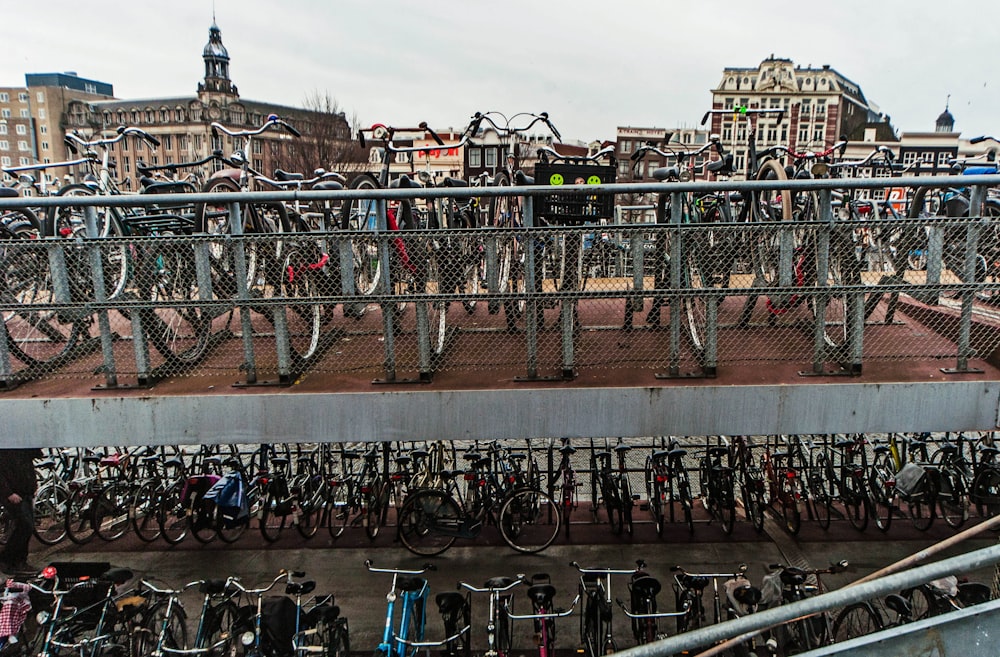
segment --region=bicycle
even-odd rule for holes
[[[845,560],[820,569],[806,569],[778,564],[771,564],[769,568],[772,572],[766,575],[762,590],[775,589],[780,590],[780,600],[782,604],[792,603],[823,592],[820,575],[841,573],[847,570],[849,563]],[[781,625],[772,631],[782,655],[811,650],[832,642],[835,636],[832,614],[828,612],[823,612]],[[806,584],[809,577],[816,578],[816,585]],[[768,604],[775,601],[766,598]]]
[[[703,504],[712,518],[720,521],[724,533],[731,534],[734,528],[736,503],[735,496],[735,482],[732,465],[733,457],[728,440],[725,436],[719,436],[719,440],[724,444],[707,447],[705,454],[699,461],[700,496]]]
[[[640,559],[634,569],[584,568],[574,561],[569,564],[580,572],[580,592],[578,597],[584,601],[580,619],[580,639],[583,653],[588,657],[596,657],[617,652],[618,646],[614,638],[612,616],[613,618],[611,576],[616,574],[631,575],[644,569],[646,564]]]
[[[511,632],[511,591],[516,587],[524,583],[524,575],[520,574],[514,577],[494,577],[487,580],[483,587],[477,587],[465,582],[458,582],[458,588],[475,593],[486,593],[489,597],[489,601],[486,619],[487,650],[484,654],[485,657],[508,657],[512,649]],[[469,606],[467,600],[462,596],[463,605]],[[439,598],[444,594],[439,594]]]
[[[555,608],[553,601],[556,591],[547,573],[534,574],[528,583],[527,595],[532,602],[532,614],[515,615],[510,612],[509,606],[505,608],[506,615],[512,620],[533,620],[535,642],[538,647],[538,657],[553,657],[555,653],[556,636],[555,619],[568,616],[572,614],[579,599],[579,595],[574,600],[570,607],[564,610]]]
[[[375,655],[403,657],[413,657],[423,648],[436,647],[452,643],[469,630],[468,624],[456,634],[438,642],[424,641],[426,625],[426,606],[430,591],[427,580],[419,576],[426,572],[437,569],[431,564],[425,564],[420,570],[409,570],[385,568],[376,568],[370,560],[365,560],[365,567],[369,572],[392,574],[392,580],[387,597],[386,617],[382,639],[375,649]],[[397,627],[395,607],[398,600],[401,600],[400,616]]]
[[[446,489],[422,489],[411,494],[398,513],[398,537],[405,547],[415,554],[431,556],[445,552],[458,538],[471,539],[477,537],[486,522],[495,522],[505,543],[517,552],[536,553],[548,547],[558,535],[561,521],[560,509],[552,499],[538,487],[533,478],[505,491],[495,475],[487,475],[480,469],[480,475],[472,474],[472,481],[478,484],[471,487],[468,499],[460,495],[454,478],[446,478]],[[491,463],[488,459],[479,459],[477,468],[483,468]],[[504,478],[518,484],[517,476],[511,473]]]
[[[553,473],[554,487],[560,489],[560,500],[561,520],[567,540],[569,538],[571,517],[574,510],[578,508],[578,488],[583,484],[576,479],[576,472],[572,464],[572,456],[577,450],[569,443],[569,439],[564,438],[559,448],[560,460],[557,473]]]
[[[197,580],[184,585],[178,589],[163,588],[148,580],[141,581],[141,587],[150,591],[160,598],[159,609],[148,613],[145,630],[140,632],[137,654],[158,657],[173,655],[206,655],[225,654],[231,651],[235,637],[231,632],[238,619],[238,608],[234,600],[238,590],[232,584],[232,578],[226,579]],[[189,643],[187,638],[186,617],[179,597],[186,591],[195,587],[202,596],[202,603],[198,617],[193,641]]]
[[[666,520],[673,524],[676,520],[676,504],[680,505],[683,520],[692,535],[694,531],[693,510],[693,497],[688,472],[682,461],[688,452],[680,447],[677,439],[671,439],[666,449],[656,449],[647,457],[644,469],[647,499],[658,537],[662,537]]]
[[[745,514],[755,530],[759,533],[763,532],[765,510],[771,505],[767,497],[768,491],[768,483],[760,465],[753,455],[753,445],[749,436],[735,436],[734,441],[734,448],[735,466],[740,480],[741,494]]]
[[[768,508],[778,513],[782,519],[785,528],[791,535],[795,535],[801,530],[801,501],[804,495],[803,484],[799,471],[795,468],[787,452],[771,452],[770,443],[766,443],[764,451],[760,458],[760,468],[764,475],[768,489]]]
[[[630,577],[628,584],[631,608],[630,610],[621,599],[616,598],[616,602],[631,622],[631,626],[636,645],[648,644],[666,637],[666,632],[661,632],[658,627],[657,620],[663,618],[675,618],[685,613],[684,611],[666,612],[659,612],[656,597],[662,589],[660,581],[643,570],[635,571]]]
[[[612,450],[617,457],[617,467],[613,467],[612,452],[609,448],[599,452],[592,451],[591,459],[593,476],[592,485],[595,489],[591,499],[597,500],[597,489],[600,493],[600,504],[604,506],[612,533],[619,536],[625,529],[630,536],[633,532],[632,509],[636,499],[632,494],[625,461],[625,455],[632,447],[620,441]],[[593,512],[596,516],[598,504],[593,504]]]

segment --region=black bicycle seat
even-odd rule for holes
[[[794,567],[785,567],[780,574],[780,578],[783,584],[788,585],[798,585],[803,584],[806,580],[807,574],[803,569]]]
[[[199,592],[203,594],[220,594],[225,592],[227,580],[223,579],[210,579],[202,582],[199,586]]]
[[[550,584],[540,584],[529,587],[527,594],[532,600],[536,607],[550,608],[552,600],[556,592],[555,587]]]
[[[484,585],[487,589],[500,589],[512,585],[516,580],[509,577],[494,577],[487,580]]]
[[[399,590],[411,592],[418,591],[426,585],[426,580],[418,577],[400,577],[397,583]]]
[[[466,180],[459,178],[449,177],[443,178],[442,185],[444,187],[466,187],[470,184]]]
[[[708,453],[711,456],[715,457],[727,455],[730,451],[728,447],[716,446],[709,448]]]
[[[345,188],[342,183],[335,181],[322,181],[314,184],[310,189],[319,191],[322,190],[340,190]]]
[[[99,579],[112,582],[114,584],[120,586],[134,577],[133,571],[123,568],[112,568],[100,575]]]
[[[748,585],[739,587],[733,590],[732,594],[734,599],[741,604],[752,607],[760,602],[763,593],[758,588]]]
[[[285,588],[285,593],[288,595],[307,595],[316,589],[316,582],[312,580],[302,582],[289,582]]]
[[[436,603],[440,613],[445,614],[457,611],[461,609],[465,606],[466,602],[465,596],[458,592],[450,591],[438,593],[435,598]]]
[[[680,576],[680,582],[683,587],[688,589],[692,589],[700,591],[707,587],[709,583],[709,578],[697,575],[691,575],[685,574]]]
[[[644,574],[631,581],[631,589],[633,593],[641,597],[646,598],[655,597],[661,590],[661,583],[656,578]]]
[[[908,617],[912,616],[912,606],[909,600],[898,594],[890,594],[885,599],[885,605],[890,609],[902,617]]]
[[[535,184],[535,180],[533,176],[527,176],[523,171],[519,170],[514,174],[514,181],[517,186],[527,186]]]

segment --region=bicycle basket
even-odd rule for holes
[[[551,224],[566,225],[578,225],[588,222],[595,222],[601,219],[611,220],[614,216],[614,195],[608,193],[596,194],[556,193],[538,197],[538,203],[535,215],[541,220]],[[548,164],[538,163],[535,168],[536,184],[558,186],[582,185],[587,186],[616,183],[616,171],[615,166],[579,164]]]

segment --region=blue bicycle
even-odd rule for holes
[[[394,657],[413,657],[423,649],[448,645],[450,654],[452,648],[469,630],[469,624],[442,641],[425,641],[427,599],[431,596],[428,581],[419,575],[437,568],[432,564],[426,564],[419,570],[406,570],[374,567],[370,560],[366,560],[365,565],[369,572],[392,574],[391,590],[386,594],[387,605],[383,636],[375,651],[375,656]],[[397,602],[401,603],[398,618],[396,610]],[[442,604],[442,615],[446,610]]]

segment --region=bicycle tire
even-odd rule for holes
[[[149,655],[157,647],[176,650],[186,649],[188,645],[187,626],[187,620],[182,607],[176,604],[171,606],[166,602],[160,602],[153,605],[145,611],[141,620],[141,630],[133,633],[134,639],[133,650],[135,655]],[[168,607],[170,608],[170,618],[166,618]],[[162,645],[159,641],[162,632],[163,640]]]
[[[624,532],[631,537],[634,533],[633,515],[634,501],[632,496],[630,483],[626,474],[621,474],[621,487],[622,519]]]
[[[894,487],[895,471],[890,453],[885,453],[877,457],[871,468],[868,483],[872,504],[872,514],[876,527],[884,533],[890,529],[895,511],[895,494]]]
[[[967,507],[967,496],[964,483],[959,475],[946,468],[940,471],[941,489],[937,497],[938,509],[938,514],[948,526],[954,529],[959,529],[965,522],[968,516]]]
[[[745,512],[752,526],[757,533],[762,533],[764,528],[764,516],[768,505],[765,496],[766,485],[762,474],[754,465],[752,469],[748,468],[742,490],[744,498]]]
[[[325,512],[327,494],[325,484],[321,476],[317,474],[308,475],[300,487],[299,501],[300,507],[299,520],[296,526],[300,536],[308,540],[315,536],[322,524]]]
[[[337,539],[343,534],[349,521],[351,506],[351,484],[346,481],[338,481],[331,484],[330,498],[326,512],[328,533],[332,539]]]
[[[794,485],[786,479],[781,485],[782,489],[781,500],[781,513],[784,526],[789,533],[794,536],[798,534],[801,528],[801,512],[798,501],[799,497]]]
[[[138,311],[145,334],[156,349],[165,360],[165,366],[172,369],[190,367],[201,362],[208,353],[211,323],[207,311],[196,306],[199,288],[194,265],[194,252],[189,245],[157,241],[143,259],[137,282],[138,291],[141,297],[157,304],[157,307],[143,308]]]
[[[427,489],[418,492],[410,497],[400,511],[398,521],[398,537],[405,547],[416,555],[431,556],[443,553],[455,542],[457,536],[441,533],[437,528],[453,531],[457,529],[462,519],[459,505],[448,495],[440,490]]]
[[[840,611],[833,624],[833,638],[835,642],[841,642],[880,631],[885,627],[881,617],[871,604],[866,602],[861,602],[849,605]]]
[[[859,476],[849,472],[843,480],[841,494],[847,517],[853,527],[859,531],[863,531],[867,528],[869,516],[868,509],[869,505],[865,482]]]
[[[133,495],[130,507],[130,523],[135,534],[142,542],[149,543],[156,541],[162,533],[161,524],[159,520],[160,508],[160,496],[157,483],[153,481],[146,481],[137,487]]]
[[[93,516],[93,500],[94,494],[84,486],[72,492],[68,500],[66,512],[66,527],[67,535],[74,544],[84,545],[91,541],[95,535]]]
[[[735,525],[736,506],[735,501],[735,483],[729,471],[721,473],[720,478],[717,505],[719,517],[723,530],[726,535],[731,535],[734,529]]]
[[[328,638],[324,644],[324,651],[321,657],[350,657],[350,639],[346,619],[338,618],[333,621],[333,629],[326,634]]]
[[[27,367],[38,367],[50,364],[59,364],[70,356],[84,333],[83,317],[78,317],[75,312],[45,311],[35,310],[34,305],[56,303],[55,294],[52,285],[46,246],[38,240],[29,241],[26,237],[23,245],[8,247],[0,259],[0,290],[4,297],[17,302],[26,309],[23,313],[16,310],[4,311],[2,318],[5,326],[7,343],[10,353]],[[29,229],[26,224],[19,228],[11,226],[11,230],[19,231]]]
[[[324,275],[322,271],[314,271],[308,268],[316,265],[322,257],[315,248],[305,248],[300,244],[293,244],[284,249],[282,265],[280,270],[278,291],[281,296],[290,300],[286,320],[288,343],[294,359],[300,362],[309,360],[318,353],[326,313],[323,305],[319,303],[300,303],[304,300],[316,299],[323,296],[317,283],[317,277]],[[273,324],[273,313],[282,311],[281,307],[275,307],[269,311]],[[338,294],[339,290],[332,292]]]
[[[663,506],[665,502],[664,482],[660,480],[657,473],[657,469],[650,457],[647,457],[644,469],[647,498],[649,506],[649,510],[654,523],[657,537],[662,538],[664,526],[665,515]]]
[[[928,531],[933,524],[936,514],[935,512],[936,502],[922,499],[916,499],[908,501],[908,511],[912,525],[919,531]]]
[[[561,518],[558,506],[546,493],[535,489],[525,488],[511,492],[501,506],[497,521],[504,541],[514,550],[524,553],[536,553],[545,549],[553,543],[559,533]]]
[[[587,603],[581,616],[581,641],[586,657],[601,657],[597,647],[598,637],[601,636],[600,629],[600,612],[597,602],[593,596],[585,593]]]
[[[1000,512],[1000,470],[991,465],[980,471],[974,479],[970,489],[972,498],[976,505],[978,515],[983,518],[991,517]]]
[[[260,532],[265,541],[269,543],[274,543],[279,540],[289,520],[289,513],[283,513],[286,502],[272,491],[268,491],[261,508],[258,526]]]
[[[160,533],[165,542],[171,545],[180,544],[186,537],[190,527],[182,501],[182,482],[173,482],[161,494],[159,500],[158,522],[160,523]]]
[[[374,235],[359,234],[351,238],[353,261],[354,291],[361,296],[369,296],[374,294],[380,289],[381,279],[381,265],[378,241]],[[365,232],[375,232],[377,227],[376,209],[378,204],[375,200],[361,198],[345,202],[341,207],[340,225],[342,230]],[[351,190],[377,190],[381,187],[376,179],[370,174],[362,173],[352,179],[348,185]]]
[[[34,526],[33,533],[36,539],[43,544],[49,546],[56,545],[65,539],[67,534],[65,521],[69,496],[69,490],[63,485],[51,483],[41,485],[34,498]]]
[[[374,541],[377,537],[382,526],[386,523],[388,511],[389,497],[390,492],[388,483],[383,481],[379,476],[371,485],[371,489],[365,500],[365,528],[366,534],[370,540]]]
[[[618,497],[618,488],[614,482],[606,481],[602,479],[602,493],[603,503],[611,532],[617,536],[621,535],[624,527],[624,522],[622,504]]]
[[[202,500],[200,494],[192,493],[187,501],[185,513],[188,524],[188,534],[201,544],[207,544],[213,542],[218,536],[215,520],[216,516],[216,509],[213,503]]]
[[[680,503],[685,524],[687,525],[689,534],[693,535],[695,527],[693,516],[694,499],[692,493],[689,475],[681,460],[679,458],[672,468],[676,482],[678,497]]]

